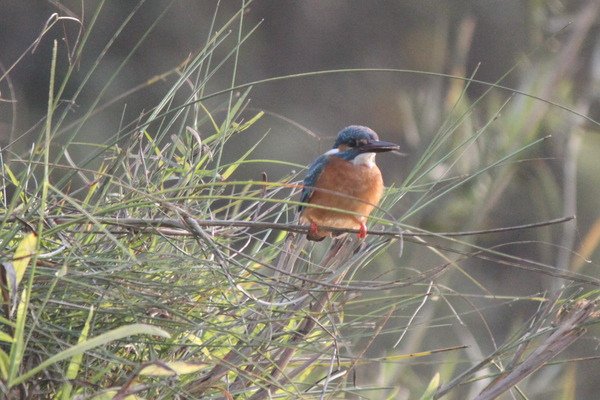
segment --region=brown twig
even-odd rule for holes
[[[157,230],[161,233],[174,236],[191,236],[195,235],[181,219],[159,218],[152,219],[140,218],[95,217],[96,221],[103,224],[116,226],[140,232]],[[433,232],[390,231],[369,231],[369,235],[400,238],[411,237],[461,237],[481,235],[536,228],[563,223],[573,220],[575,216],[568,216],[540,222],[482,230],[451,232]],[[310,226],[280,223],[234,220],[204,220],[194,219],[197,225],[203,227],[246,228],[269,229],[279,230],[304,234],[308,232]],[[91,224],[89,218],[81,214],[72,214],[74,215],[48,216],[44,217],[50,219],[59,224],[68,225]],[[337,235],[345,233],[359,233],[359,229],[343,229],[331,227],[322,227]],[[0,216],[0,218],[8,221],[17,219],[16,217]]]
[[[592,318],[597,318],[596,302],[582,300],[577,302],[574,308],[565,312],[562,308],[558,313],[559,321],[553,333],[536,348],[523,362],[509,369],[481,392],[477,400],[492,400],[544,365],[552,358],[562,351],[583,334],[585,330],[582,326]],[[434,400],[441,398],[472,375],[487,365],[494,359],[500,356],[501,352],[507,350],[511,345],[507,344],[495,351],[448,383],[440,387],[434,396]],[[526,343],[530,343],[533,337],[530,329],[522,338]],[[517,352],[521,351],[519,345]]]
[[[545,365],[554,357],[564,350],[585,333],[585,329],[581,326],[593,317],[596,306],[596,302],[585,300],[577,302],[575,309],[565,316],[554,332],[547,338],[520,364],[506,374],[501,376],[495,380],[480,393],[474,400],[493,400],[517,384],[517,383]]]

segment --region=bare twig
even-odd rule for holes
[[[596,302],[581,299],[572,309],[565,312],[563,308],[558,311],[559,321],[553,329],[549,328],[544,331],[555,331],[537,347],[523,362],[515,366],[499,377],[480,393],[476,400],[492,400],[544,365],[552,358],[565,349],[585,332],[583,325],[593,318],[598,318],[596,310]],[[507,343],[472,367],[462,373],[446,384],[440,387],[433,398],[439,399],[489,363],[504,352],[514,345]],[[527,332],[521,339],[529,343],[534,338]],[[521,347],[519,346],[516,351],[519,352]]]
[[[130,218],[96,217],[96,221],[103,224],[116,226],[126,229],[130,229],[138,232],[151,231],[158,231],[163,234],[175,236],[195,236],[194,232],[190,231],[187,225],[179,219],[159,218],[152,219],[142,218]],[[401,239],[407,237],[461,237],[481,235],[536,228],[563,223],[573,220],[574,216],[568,216],[541,222],[489,229],[457,232],[430,232],[390,231],[369,231],[369,235],[392,237]],[[196,225],[204,227],[253,228],[279,230],[307,234],[310,226],[282,223],[274,223],[258,221],[226,220],[202,220],[195,219]],[[45,216],[46,219],[50,219],[59,224],[73,225],[90,224],[89,218],[82,214],[72,214],[74,215]],[[322,227],[338,235],[345,233],[359,233],[359,229],[345,229],[330,227]],[[0,215],[0,220],[11,221],[17,218],[12,216]]]
[[[560,323],[554,332],[545,340],[519,365],[505,375],[502,375],[494,381],[479,394],[474,400],[490,400],[494,399],[546,364],[554,357],[565,349],[585,333],[585,329],[581,326],[593,317],[596,306],[595,302],[586,300],[582,300],[577,303],[575,307]]]

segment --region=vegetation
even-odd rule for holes
[[[31,147],[16,131],[2,152],[0,228],[3,308],[0,318],[0,390],[6,398],[104,399],[281,398],[495,398],[510,389],[516,398],[575,398],[575,363],[554,357],[597,327],[597,263],[585,263],[598,246],[597,227],[584,234],[579,254],[574,252],[573,179],[582,131],[598,129],[599,123],[587,116],[594,93],[575,94],[572,78],[565,71],[578,37],[586,35],[592,24],[577,24],[553,59],[534,66],[546,73],[524,75],[522,90],[477,80],[476,70],[468,77],[390,69],[350,69],[309,72],[246,83],[237,83],[240,50],[258,27],[247,28],[242,8],[224,26],[214,26],[204,47],[172,69],[109,101],[105,95],[130,55],[125,57],[85,109],[74,108],[87,82],[137,10],[133,10],[86,71],[77,69],[103,6],[85,23],[71,16],[51,16],[39,39],[66,23],[82,28],[76,44],[67,51],[55,40],[49,70],[47,116],[36,127]],[[358,74],[411,74],[446,81],[442,107],[431,98],[406,105],[404,111],[419,127],[421,111],[436,113],[441,121],[436,133],[425,142],[402,182],[392,183],[370,222],[371,234],[361,242],[352,233],[317,244],[307,242],[294,214],[305,166],[285,161],[273,151],[272,159],[254,158],[256,150],[267,144],[270,133],[256,126],[270,115],[248,107],[253,88],[286,80]],[[92,118],[146,87],[165,81],[170,85],[157,105],[128,122],[115,113],[121,127],[102,143],[81,140],[94,126]],[[492,211],[499,202],[528,202],[529,213],[511,227]],[[564,160],[565,192],[547,160],[559,150]],[[494,279],[514,279],[515,291],[507,294],[494,287]],[[244,173],[257,166],[256,171],[287,170],[281,177],[264,173],[247,180]],[[232,72],[230,84],[212,92],[224,70]],[[560,82],[564,97],[550,102],[547,93]],[[558,146],[547,133],[565,132]],[[239,138],[254,138],[240,153]],[[596,357],[597,346],[587,343],[588,357]],[[551,201],[564,192],[563,208]],[[577,107],[562,106],[570,98],[577,98]],[[476,97],[467,95],[474,85],[482,92]],[[135,46],[142,46],[152,23]],[[520,285],[525,279],[537,283],[528,287]],[[545,114],[554,109],[560,117]]]

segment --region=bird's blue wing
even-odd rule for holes
[[[309,167],[307,174],[303,182],[304,187],[301,195],[300,202],[305,203],[309,200],[314,190],[314,187],[320,175],[324,169],[329,159],[329,155],[322,155],[315,160]],[[302,211],[304,205],[299,205],[298,211]]]

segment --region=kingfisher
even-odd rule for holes
[[[320,241],[333,234],[322,226],[344,229],[359,229],[358,238],[363,240],[367,233],[365,222],[382,197],[384,187],[381,173],[375,162],[376,153],[399,150],[399,145],[379,140],[378,135],[371,129],[364,126],[353,125],[342,129],[339,133],[332,149],[320,156],[309,166],[307,175],[303,182],[303,188],[299,207],[300,223],[310,225],[307,238],[312,241]],[[340,209],[340,211],[307,206],[306,204]]]

